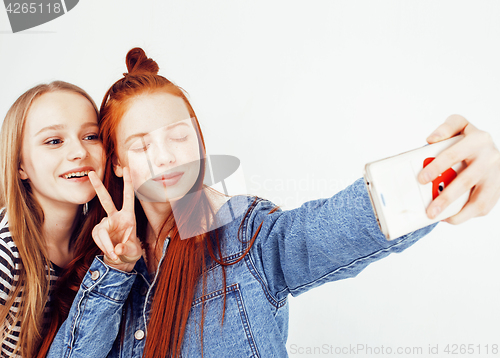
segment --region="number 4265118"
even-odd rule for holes
[[[50,3],[46,4],[28,3],[9,3],[6,8],[7,13],[23,14],[32,13],[30,14],[39,13],[60,13],[62,10],[60,3],[56,3],[52,4]]]

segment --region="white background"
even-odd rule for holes
[[[249,193],[269,198],[286,209],[296,207],[306,200],[330,196],[360,177],[365,163],[424,145],[426,136],[450,114],[460,113],[500,142],[500,1],[247,1],[178,1],[84,0],[65,15],[47,24],[13,35],[5,11],[0,8],[0,113],[2,118],[18,96],[33,85],[59,79],[84,87],[99,104],[107,88],[126,71],[124,59],[128,50],[139,45],[160,64],[160,73],[186,89],[199,118],[210,154],[231,154],[241,159]],[[479,343],[484,356],[488,345],[500,344],[499,222],[499,204],[487,217],[475,219],[457,227],[441,223],[437,229],[405,252],[391,256],[370,266],[356,278],[329,284],[290,300],[290,332],[287,345],[291,357],[313,356],[299,353],[310,347],[367,345],[373,348],[422,347],[425,357],[429,346],[438,344],[441,355],[447,344],[474,344],[476,357]],[[339,355],[345,357],[364,356],[360,353]]]

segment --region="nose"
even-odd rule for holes
[[[160,167],[169,166],[176,162],[176,158],[174,152],[170,147],[167,141],[164,140],[155,142],[151,159],[156,167]]]
[[[72,160],[83,159],[87,157],[88,155],[88,151],[84,144],[80,141],[76,140],[69,143],[68,158],[68,160]]]

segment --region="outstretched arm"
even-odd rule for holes
[[[262,225],[255,246],[251,251],[260,280],[266,285],[277,300],[284,298],[288,293],[295,295],[326,282],[355,276],[370,263],[388,255],[392,252],[398,252],[408,247],[431,230],[435,225],[414,232],[392,241],[386,241],[377,224],[363,181],[361,179],[329,199],[321,199],[306,203],[298,209],[269,214],[273,205],[264,202],[253,211],[252,224],[247,232],[248,241],[261,223]],[[453,223],[460,223],[472,217],[487,214],[496,203],[500,195],[500,155],[488,133],[480,131],[462,117],[450,116],[428,139],[430,143],[446,139],[457,134],[464,134],[465,138],[442,153],[420,173],[419,179],[423,183],[431,181],[441,173],[458,162],[465,160],[468,166],[433,202],[427,210],[429,216],[433,217],[432,211],[436,208],[443,209],[467,190],[472,190],[469,201],[460,212],[446,221]]]
[[[274,206],[266,201],[262,202],[253,210],[247,235],[252,235],[261,223],[263,224],[251,252],[256,270],[259,274],[258,278],[269,289],[269,293],[278,301],[284,299],[287,294],[298,295],[324,283],[355,276],[369,264],[388,255],[392,252],[399,252],[405,249],[432,230],[436,224],[416,231],[392,241],[387,241],[378,226],[363,179],[359,179],[355,183],[328,199],[321,199],[308,202],[293,210],[268,214]]]

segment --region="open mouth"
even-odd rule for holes
[[[80,171],[69,173],[62,175],[62,177],[66,179],[79,178],[87,177],[90,170],[86,170],[84,171]]]

